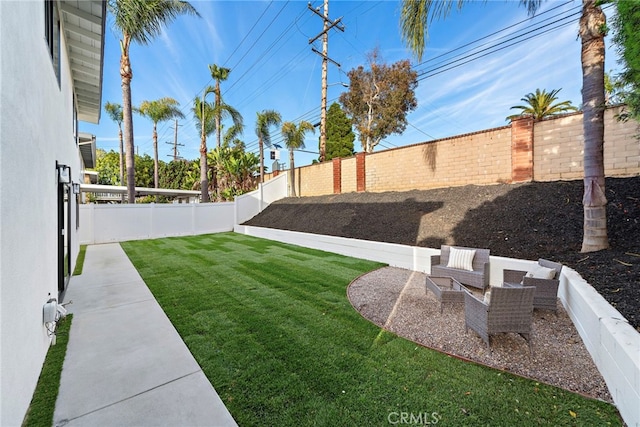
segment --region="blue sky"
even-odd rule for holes
[[[341,65],[328,64],[329,103],[346,90],[340,83],[348,84],[347,71],[366,63],[366,54],[377,47],[387,64],[409,58],[420,75],[417,91],[418,107],[408,115],[409,125],[404,133],[387,137],[376,149],[381,150],[506,125],[505,118],[524,95],[538,88],[549,90],[563,88],[558,97],[580,107],[581,97],[580,41],[577,35],[581,1],[546,1],[533,19],[516,0],[467,3],[462,11],[453,10],[447,19],[434,22],[430,28],[428,45],[421,65],[402,44],[399,28],[399,1],[352,1],[330,0],[329,13],[331,19],[341,18],[345,31],[331,30],[329,37],[329,57]],[[229,79],[222,83],[223,99],[242,113],[245,125],[243,139],[248,150],[257,153],[257,139],[254,132],[256,113],[265,109],[276,109],[286,121],[306,120],[315,123],[319,121],[321,97],[321,57],[312,51],[308,41],[322,31],[322,19],[307,8],[307,1],[191,1],[202,17],[180,17],[149,45],[132,45],[130,54],[133,68],[132,95],[133,104],[165,97],[175,97],[186,117],[178,123],[179,155],[190,160],[199,158],[199,135],[191,111],[194,97],[200,96],[204,87],[212,84],[208,63],[231,68]],[[122,103],[119,70],[119,36],[109,16],[106,33],[103,84],[103,101]],[[96,135],[98,148],[118,151],[117,125],[103,112],[99,126],[80,122],[80,130]],[[151,121],[134,114],[134,141],[139,154],[153,154]],[[171,161],[174,121],[159,124],[159,159]],[[310,164],[318,155],[318,137],[317,133],[305,139],[306,151],[295,152],[296,167]],[[616,52],[607,38],[606,71],[618,70]],[[273,142],[281,141],[278,129],[272,129]],[[322,0],[313,0],[310,5],[322,8]],[[355,151],[363,151],[356,138]],[[207,145],[214,148],[215,140],[211,137]],[[313,45],[322,51],[321,41]]]

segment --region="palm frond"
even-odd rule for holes
[[[152,39],[161,34],[163,27],[171,22],[180,15],[184,14],[200,16],[196,9],[188,1],[178,0],[109,0],[108,7],[114,18],[114,25],[121,31],[123,35],[127,35],[133,40],[141,44],[148,44]]]

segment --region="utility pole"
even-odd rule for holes
[[[182,158],[179,155],[177,147],[180,146],[184,146],[184,144],[178,144],[178,138],[177,140],[178,130],[178,121],[176,118],[175,121],[174,133],[173,152],[173,156],[172,156],[174,161]],[[168,144],[173,144],[169,142],[168,142],[164,142]]]
[[[320,136],[320,154],[319,161],[324,163],[326,150],[326,129],[327,99],[327,86],[328,60],[340,67],[340,64],[328,57],[328,34],[329,30],[335,27],[339,30],[344,32],[344,28],[340,22],[342,18],[341,17],[332,22],[329,18],[328,5],[329,7],[329,0],[324,0],[324,14],[319,13],[319,7],[314,10],[309,2],[308,8],[317,15],[323,19],[323,31],[314,38],[309,40],[310,45],[322,35],[323,47],[321,52],[312,47],[313,52],[318,54],[323,57],[322,68],[322,84],[321,107]]]

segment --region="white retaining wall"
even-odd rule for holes
[[[590,285],[574,270],[564,266],[560,281],[559,298],[573,322],[591,356],[605,380],[616,405],[628,426],[640,426],[640,334]],[[426,272],[430,272],[430,256],[439,254],[440,250],[346,238],[247,226],[236,225],[234,231],[239,233],[301,246],[384,263],[397,267]],[[537,262],[531,261],[491,256],[490,281],[493,286],[500,283],[503,269],[526,270]]]

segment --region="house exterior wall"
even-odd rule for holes
[[[20,425],[29,405],[51,340],[42,322],[43,305],[51,297],[58,298],[58,259],[57,186],[56,161],[71,166],[72,181],[80,182],[80,160],[74,136],[73,101],[72,86],[63,33],[61,37],[60,85],[56,76],[45,36],[44,1],[11,2],[0,1],[0,46],[2,53],[0,64],[0,330],[0,396],[0,425]],[[72,205],[71,266],[75,265],[78,249],[75,209]]]

